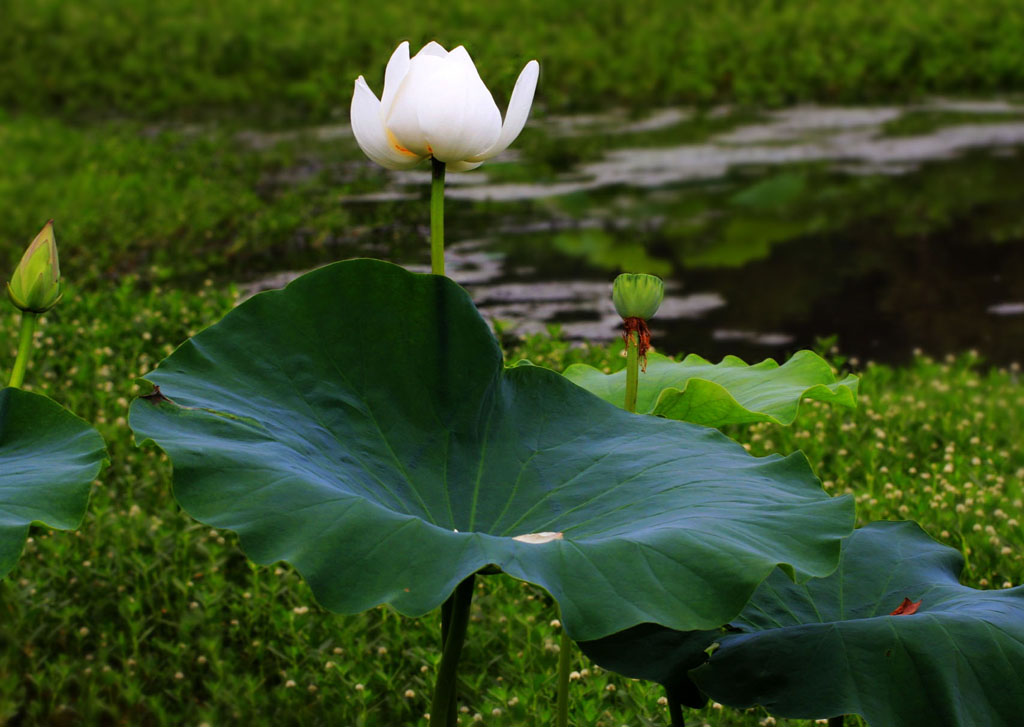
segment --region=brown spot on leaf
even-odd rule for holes
[[[909,597],[905,597],[900,605],[896,609],[892,611],[890,615],[910,615],[915,614],[923,601],[912,602]]]
[[[139,397],[154,405],[158,405],[165,402],[173,403],[169,398],[162,394],[159,386],[154,385],[153,390],[150,394]]]

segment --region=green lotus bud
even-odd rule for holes
[[[38,314],[50,310],[59,300],[62,293],[57,249],[51,220],[42,229],[28,247],[7,286],[7,292],[12,302],[21,310]]]
[[[612,297],[616,310],[623,319],[634,318],[648,320],[655,314],[664,298],[664,285],[661,279],[653,275],[638,273],[625,273],[620,275],[614,280]]]

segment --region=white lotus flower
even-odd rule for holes
[[[409,169],[430,156],[445,163],[449,171],[464,171],[475,168],[508,147],[524,127],[532,102],[539,73],[539,63],[532,59],[520,74],[513,90],[504,122],[491,94],[481,79],[467,51],[462,45],[449,52],[436,42],[430,42],[410,59],[408,42],[402,42],[392,55],[386,68],[383,94],[379,101],[362,76],[356,78],[351,110],[352,129],[359,146],[372,160],[389,169]]]

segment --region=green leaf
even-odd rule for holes
[[[1024,588],[984,591],[962,586],[957,579],[964,563],[958,551],[936,543],[912,522],[878,522],[863,527],[844,544],[840,569],[832,576],[795,587],[782,573],[774,573],[758,590],[736,625],[748,633],[723,636],[709,663],[690,673],[699,686],[715,700],[740,708],[761,703],[773,714],[793,718],[824,718],[842,714],[860,714],[873,726],[898,725],[902,727],[1019,726],[1024,700]],[[907,598],[920,604],[915,614],[890,615]]]
[[[80,525],[85,515],[91,484],[106,461],[106,452],[103,440],[96,430],[49,398],[15,388],[2,388],[0,392],[0,577],[6,575],[15,565],[24,546],[30,523],[40,523],[56,529],[74,529]]]
[[[724,425],[768,421],[788,426],[795,420],[801,400],[810,399],[855,408],[858,378],[852,374],[838,382],[829,364],[816,354],[805,350],[797,353],[780,367],[772,358],[751,366],[735,356],[728,356],[716,365],[692,353],[679,363],[656,353],[649,354],[646,372],[640,374],[637,412],[717,427]],[[609,402],[622,407],[625,395],[625,370],[608,375],[586,364],[573,364],[564,373],[566,378]]]
[[[720,703],[739,708],[761,705],[776,716],[799,719],[821,719],[846,714],[861,714],[871,725],[908,727],[971,726],[1011,727],[1018,724],[1024,699],[1021,677],[1024,666],[1024,587],[995,591],[980,591],[958,584],[963,561],[958,551],[939,545],[912,522],[877,522],[859,529],[844,543],[839,568],[831,576],[796,585],[778,570],[757,589],[742,615],[725,631],[674,631],[648,623],[608,637],[578,644],[599,665],[630,677],[659,681],[677,702],[694,707],[703,705],[703,692]],[[918,607],[915,613],[891,615],[907,600]]]
[[[139,440],[154,440],[174,461],[175,496],[187,512],[205,524],[237,531],[248,555],[261,564],[284,560],[297,566],[325,608],[352,614],[386,601],[406,615],[421,615],[440,605],[462,579],[489,564],[548,589],[560,603],[567,630],[577,638],[595,638],[647,620],[686,629],[716,626],[737,615],[759,582],[780,562],[801,579],[834,570],[841,540],[852,528],[852,502],[826,496],[802,454],[757,459],[715,430],[622,412],[540,366],[503,367],[500,349],[466,292],[445,277],[412,274],[385,262],[358,260],[331,265],[301,277],[285,289],[256,296],[180,347],[148,377],[167,396],[133,402],[130,422]],[[518,535],[557,532],[561,538],[535,544],[514,539]]]

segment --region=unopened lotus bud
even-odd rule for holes
[[[61,298],[61,284],[57,249],[51,220],[42,229],[28,247],[15,270],[7,287],[8,295],[15,306],[24,311],[40,314],[50,310]]]
[[[638,318],[646,321],[655,315],[664,297],[664,285],[661,279],[653,275],[638,273],[625,273],[618,276],[614,281],[612,297],[616,310],[623,319]]]

